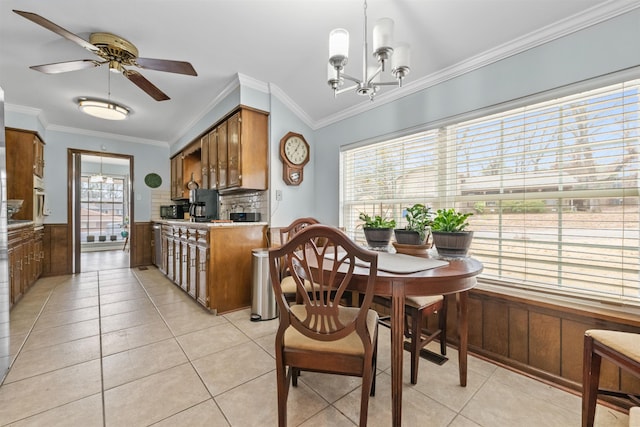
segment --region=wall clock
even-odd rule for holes
[[[308,144],[302,135],[294,132],[289,132],[280,140],[280,156],[283,163],[283,180],[288,185],[299,185],[303,180],[303,176],[304,166],[308,163],[310,151]]]

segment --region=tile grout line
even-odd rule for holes
[[[16,362],[32,332],[45,307],[50,299],[54,291],[59,285],[57,285],[49,291],[49,293],[43,303],[27,333],[15,355],[13,357],[10,365],[7,371],[5,376],[0,384],[0,388],[3,385],[9,375],[10,371],[13,367],[14,363]]]
[[[159,309],[155,302],[151,297],[146,288],[142,279],[134,269],[131,270],[139,285],[143,290],[149,300],[156,310],[158,314],[169,330],[173,338],[185,357],[204,388],[212,401],[223,416],[226,422],[231,426],[232,424],[210,391],[201,375],[194,365],[193,362],[186,352],[175,333]],[[206,401],[202,401],[188,408],[186,408],[178,412],[179,413],[187,410],[194,406],[201,404]],[[164,419],[170,418],[178,413],[171,415]],[[160,420],[159,422],[164,420]]]
[[[105,400],[104,379],[103,356],[102,328],[101,296],[100,271],[98,269],[97,274],[98,303],[98,315],[99,337],[100,350],[99,348],[100,367],[101,393],[102,411],[102,422],[103,427],[106,427],[106,405]]]

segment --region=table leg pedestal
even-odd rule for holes
[[[458,348],[459,367],[460,385],[465,388],[467,381],[467,358],[468,336],[468,291],[464,291],[456,294],[458,326],[459,350]]]
[[[392,290],[391,330],[391,377],[392,385],[391,389],[392,393],[392,425],[395,427],[401,427],[402,407],[402,396],[403,362],[404,323],[405,309],[404,304],[405,296],[405,292],[403,283],[392,283]]]

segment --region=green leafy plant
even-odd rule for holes
[[[461,213],[452,208],[448,209],[439,209],[436,213],[431,225],[432,231],[447,232],[459,232],[464,231],[469,225],[467,219],[474,214],[472,213]]]
[[[390,218],[383,218],[379,215],[372,217],[362,212],[358,215],[360,220],[364,221],[363,227],[368,228],[395,228],[396,224],[395,220]]]
[[[432,215],[430,207],[418,203],[410,207],[405,208],[405,218],[407,222],[405,229],[414,231],[418,233],[421,241],[425,240],[428,226],[429,228],[432,224]]]

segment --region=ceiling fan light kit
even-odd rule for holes
[[[138,50],[134,44],[119,36],[109,33],[102,32],[92,33],[87,41],[41,16],[31,12],[12,10],[17,14],[55,33],[64,38],[73,42],[100,57],[103,61],[86,59],[33,66],[29,68],[48,74],[54,74],[96,67],[107,64],[112,72],[124,75],[131,82],[157,101],[162,101],[170,99],[169,97],[138,72],[124,67],[132,66],[140,68],[193,76],[197,76],[196,71],[190,63],[183,61],[179,61],[138,57]],[[124,108],[114,103],[115,107]],[[124,119],[126,115],[117,119]],[[114,107],[112,110],[117,111]]]
[[[382,18],[377,21],[372,33],[373,49],[373,54],[379,65],[371,70],[368,66],[367,17],[367,1],[364,0],[364,9],[363,76],[360,80],[343,72],[348,62],[349,52],[349,34],[347,30],[340,28],[331,30],[329,40],[329,57],[327,82],[334,92],[334,96],[354,89],[357,94],[369,97],[372,102],[381,86],[387,86],[391,85],[401,87],[404,78],[410,71],[410,49],[408,44],[400,43],[393,47],[393,37],[394,21],[389,18]],[[397,81],[380,81],[386,69],[389,59],[391,59],[391,73]],[[344,88],[344,79],[352,81],[355,85]]]
[[[78,101],[78,108],[84,113],[99,118],[109,120],[123,120],[128,117],[129,111],[127,108],[115,103],[99,100],[84,98],[80,98]]]

